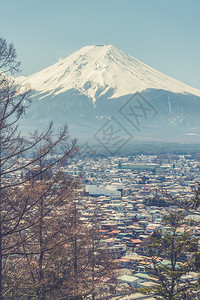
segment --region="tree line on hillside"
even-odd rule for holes
[[[157,194],[159,193],[154,193],[156,194],[151,197],[145,198],[143,202],[145,206],[152,206],[163,207],[167,207],[171,204],[173,204],[171,201],[171,203],[165,198],[161,195]]]

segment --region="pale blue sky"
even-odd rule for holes
[[[4,37],[9,41],[13,41],[17,50],[18,57],[22,62],[23,75],[28,75],[40,70],[58,61],[59,58],[63,58],[84,46],[95,44],[113,44],[136,58],[166,74],[200,89],[200,0],[103,0],[99,1],[91,0],[0,0],[1,13],[0,18],[0,36]]]

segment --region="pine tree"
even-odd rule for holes
[[[179,299],[188,299],[187,297],[194,289],[195,291],[196,286],[188,282],[184,282],[181,280],[182,276],[194,269],[194,259],[195,253],[197,249],[197,242],[196,238],[193,238],[190,232],[186,229],[182,232],[179,231],[180,227],[184,222],[183,214],[174,212],[165,217],[164,223],[171,228],[163,234],[161,233],[156,235],[151,239],[151,243],[147,246],[149,255],[152,255],[152,261],[149,270],[152,276],[157,279],[157,285],[152,290],[155,294],[157,299],[164,299],[168,300]],[[163,265],[159,258],[163,258],[168,260],[168,265]],[[182,256],[188,253],[188,257],[186,261],[181,260]]]

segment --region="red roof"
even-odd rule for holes
[[[114,230],[109,233],[120,233],[122,231],[118,230]]]
[[[139,239],[132,239],[131,242],[136,244],[141,243],[143,242]]]
[[[119,259],[120,262],[130,262],[130,259],[120,258],[122,259]]]

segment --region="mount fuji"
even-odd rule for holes
[[[100,138],[101,130],[104,134],[107,126],[114,131],[121,129],[121,134],[135,141],[152,141],[196,143],[200,141],[200,91],[161,73],[111,45],[85,46],[78,51],[64,59],[60,59],[57,63],[45,69],[30,76],[16,78],[22,85],[29,84],[33,90],[31,107],[27,111],[27,118],[22,121],[23,128],[44,128],[52,119],[56,127],[67,122],[71,136],[75,136],[80,140],[92,140],[101,143]]]

